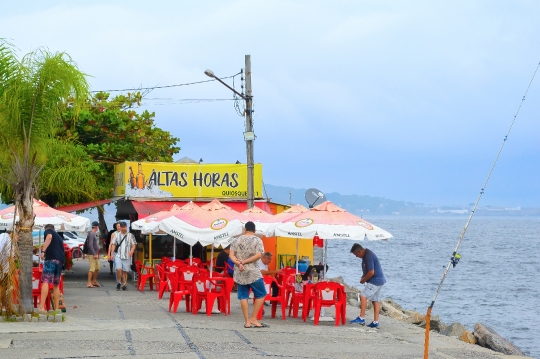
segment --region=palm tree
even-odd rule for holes
[[[0,38],[0,179],[4,200],[7,194],[14,202],[19,220],[14,230],[19,239],[20,289],[21,305],[24,312],[33,312],[31,279],[32,275],[32,230],[34,223],[33,200],[39,193],[39,184],[52,186],[51,181],[61,181],[67,194],[81,193],[91,196],[96,187],[95,181],[88,172],[76,173],[71,168],[79,165],[68,161],[54,170],[47,172],[47,178],[43,178],[44,170],[51,156],[56,156],[56,150],[69,155],[69,145],[75,150],[77,145],[58,141],[54,132],[60,117],[61,104],[67,102],[77,112],[89,95],[89,87],[85,76],[66,53],[51,53],[44,49],[37,49],[18,60],[12,45]]]

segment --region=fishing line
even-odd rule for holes
[[[458,264],[461,257],[457,252],[459,248],[477,207],[481,198],[485,191],[485,189],[497,162],[515,122],[517,117],[538,70],[540,66],[540,62],[539,62],[534,72],[511,123],[509,128],[505,136],[485,181],[481,189],[478,197],[475,203],[467,221],[462,231],[456,246],[446,267],[439,285],[431,303],[427,310],[425,321],[426,322],[425,331],[424,359],[428,359],[430,322],[431,312],[447,274],[449,272],[450,266],[454,267]]]

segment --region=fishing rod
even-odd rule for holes
[[[533,74],[525,93],[522,98],[515,115],[505,136],[489,172],[471,212],[458,240],[457,244],[447,265],[435,294],[430,305],[427,310],[425,318],[425,330],[424,359],[428,359],[429,355],[429,343],[430,321],[432,309],[442,287],[444,281],[451,267],[454,268],[459,262],[461,255],[457,252],[463,239],[474,214],[493,171],[502,151],[518,115],[537,72],[540,66],[540,62],[539,62]]]

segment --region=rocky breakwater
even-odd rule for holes
[[[509,355],[526,356],[523,352],[508,340],[502,337],[491,328],[479,323],[474,326],[474,332],[470,332],[466,327],[459,323],[447,324],[443,323],[437,315],[432,315],[430,319],[430,330],[448,336],[457,338],[462,341],[471,344],[479,345],[492,350]],[[404,309],[389,297],[381,301],[381,315],[412,324],[425,328],[426,324],[425,315],[413,310],[408,310]],[[352,306],[359,307],[358,296],[360,292],[358,288],[349,285],[345,283],[342,277],[329,278],[329,280],[343,284],[347,295],[348,304]],[[368,301],[368,309],[372,309],[372,304]]]

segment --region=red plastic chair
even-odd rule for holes
[[[275,318],[276,314],[277,306],[278,301],[281,307],[282,315],[282,320],[286,320],[286,316],[285,312],[286,312],[287,303],[285,293],[285,287],[279,284],[275,278],[271,276],[263,276],[263,278],[267,294],[264,301],[270,301],[272,306],[272,318]],[[272,282],[278,287],[278,295],[274,297],[272,295]],[[262,319],[262,314],[263,308],[262,306],[258,314],[258,320]]]
[[[137,287],[140,291],[144,292],[145,287],[146,285],[146,281],[149,280],[150,291],[151,290],[153,290],[153,285],[155,277],[154,269],[150,266],[144,266],[141,261],[135,260],[136,270],[138,274],[138,283]]]
[[[41,275],[42,273],[38,270],[33,269],[32,274],[32,293],[34,308],[39,308],[38,305],[41,301],[41,292],[43,283],[41,281]],[[51,307],[51,297],[50,290],[47,296],[46,301],[44,306],[48,312]]]
[[[188,258],[184,260],[184,263],[187,265],[191,265],[199,267],[202,267],[202,260],[199,258],[192,258],[190,261],[190,258]]]
[[[166,272],[162,265],[160,264],[156,264],[155,267],[157,274],[156,288],[158,291],[158,299],[162,299],[164,292],[168,290],[169,286],[167,281],[167,277]]]
[[[286,292],[286,301],[288,304],[289,309],[288,316],[290,317],[292,312],[294,318],[298,318],[299,307],[300,303],[303,303],[304,297],[304,293],[297,291],[295,286],[296,282],[295,274],[288,276],[284,284]]]
[[[322,307],[328,307],[335,306],[335,326],[339,326],[340,320],[344,326],[345,325],[346,317],[346,297],[344,287],[339,283],[323,281],[315,284],[313,288],[314,296],[313,304],[315,312],[314,315],[314,324],[318,326],[321,308]]]
[[[224,283],[219,283],[220,278],[210,278],[207,276],[199,275],[195,275],[193,279],[193,294],[192,311],[195,316],[201,308],[203,299],[205,302],[207,316],[211,316],[214,303],[217,298],[218,302],[218,309],[227,316],[227,305],[228,307],[227,299],[225,295],[226,292]]]
[[[182,285],[180,278],[180,273],[178,272],[176,273],[170,273],[167,277],[167,282],[170,290],[169,305],[168,311],[170,312],[172,308],[175,314],[177,311],[178,305],[181,300],[184,299],[186,303],[186,312],[190,312],[192,307],[192,298],[193,300],[192,291],[187,287]]]

